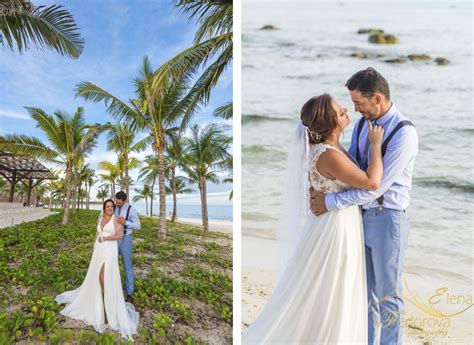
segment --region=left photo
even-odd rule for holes
[[[233,19],[233,1],[200,1],[196,0],[128,2],[124,0],[94,2],[6,0],[0,4],[0,344],[42,343],[151,344],[232,344],[232,289],[233,103],[232,97]]]

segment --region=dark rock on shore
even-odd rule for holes
[[[367,52],[354,52],[350,54],[350,57],[353,57],[361,59],[376,58],[382,58],[386,57],[386,54],[382,53],[376,53],[378,54]]]
[[[432,60],[432,57],[428,56],[430,55],[422,54],[410,54],[412,55],[408,55],[407,58],[412,61],[423,61]]]
[[[265,25],[259,30],[267,30],[269,31],[280,30],[280,29],[272,25]]]
[[[369,58],[369,53],[363,52],[355,52],[350,55],[352,57],[361,58],[359,59],[364,59]]]
[[[438,65],[447,65],[451,62],[448,59],[439,57],[434,60]]]
[[[388,63],[399,64],[406,63],[407,61],[405,57],[398,57],[400,58],[391,59],[383,60]]]
[[[380,29],[369,28],[367,29],[360,29],[358,30],[358,34],[384,34],[384,30]]]
[[[394,35],[390,34],[385,35],[383,34],[374,34],[369,36],[369,42],[379,44],[396,44],[400,43],[400,42],[399,38]]]

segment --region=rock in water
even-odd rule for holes
[[[384,34],[384,30],[380,29],[368,28],[370,29],[360,29],[358,30],[358,34]]]
[[[399,38],[394,35],[390,34],[385,35],[383,34],[373,34],[369,36],[369,42],[379,44],[397,44],[400,42]]]
[[[369,54],[365,52],[355,52],[350,55],[352,57],[360,58],[361,59],[365,59],[369,57]]]
[[[398,57],[400,58],[391,59],[383,60],[388,63],[399,64],[406,63],[407,59],[406,61],[405,57]]]
[[[412,61],[423,61],[432,60],[432,57],[428,56],[430,55],[422,54],[411,54],[406,57]]]
[[[438,65],[447,65],[451,62],[448,59],[439,57],[434,60]]]
[[[280,29],[272,25],[265,25],[260,29],[263,30],[278,30]]]

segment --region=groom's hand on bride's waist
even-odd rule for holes
[[[311,186],[309,190],[310,194],[310,208],[313,213],[317,216],[323,215],[324,214],[328,211],[326,207],[325,200],[325,194],[314,190]]]

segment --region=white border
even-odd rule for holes
[[[233,99],[233,344],[241,344],[241,1],[233,1]]]

